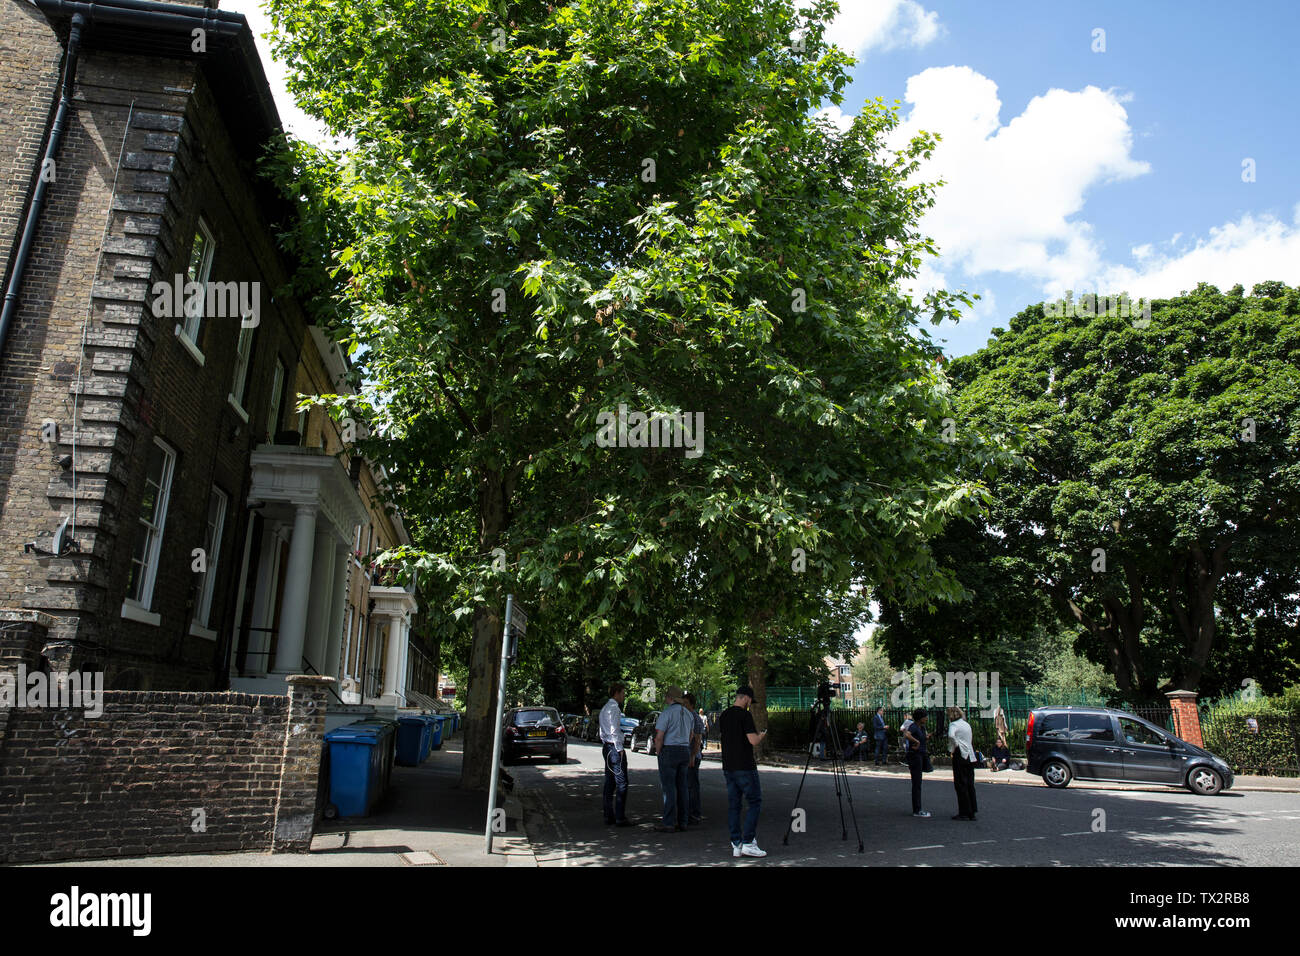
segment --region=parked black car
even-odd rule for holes
[[[631,750],[636,751],[644,744],[647,754],[652,756],[656,754],[655,745],[655,725],[661,713],[656,711],[650,713],[644,718],[633,732],[631,740]]]
[[[637,718],[624,715],[620,721],[624,736],[624,748],[631,748],[633,741],[633,735],[641,723]]]
[[[1027,772],[1041,774],[1048,787],[1063,788],[1074,778],[1183,786],[1197,794],[1211,795],[1233,786],[1233,773],[1226,761],[1135,715],[1108,708],[1070,707],[1042,707],[1031,712],[1026,731]]]
[[[504,719],[502,757],[504,763],[509,764],[525,756],[547,756],[557,763],[567,763],[567,736],[566,729],[557,711],[553,708],[542,706],[515,708],[507,712]]]

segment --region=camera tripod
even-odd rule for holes
[[[847,840],[847,829],[845,819],[844,797],[848,798],[848,817],[853,821],[855,834],[858,841],[858,853],[864,852],[864,846],[856,818],[847,771],[829,698],[823,699],[819,698],[812,708],[810,728],[812,739],[808,748],[808,755],[782,844],[787,846],[795,821],[795,812],[799,807],[800,799],[810,765],[815,744],[821,739],[829,750],[836,795],[842,830],[842,840]]]

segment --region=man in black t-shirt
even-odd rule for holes
[[[753,689],[747,685],[739,687],[733,706],[724,711],[718,721],[721,743],[723,769],[727,787],[729,805],[728,820],[733,857],[763,857],[767,854],[756,844],[756,830],[761,804],[761,792],[753,747],[760,743],[767,731],[757,732],[752,715],[748,709],[753,699]],[[747,804],[743,827],[741,817],[742,802]]]

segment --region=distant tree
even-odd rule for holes
[[[997,479],[988,517],[950,528],[935,549],[969,598],[930,617],[924,610],[890,607],[883,616],[891,653],[942,653],[947,646],[985,646],[1041,623],[1048,608],[1075,629],[1077,651],[1112,672],[1121,694],[1149,698],[1166,689],[1231,690],[1247,677],[1272,690],[1295,675],[1300,648],[1300,292],[1277,281],[1222,293],[1205,283],[1178,298],[1155,302],[1151,317],[1092,314],[1076,306],[1055,317],[1041,305],[1023,310],[978,353],[953,361],[949,370],[957,387],[958,427],[1001,427],[1023,439],[1028,464]]]

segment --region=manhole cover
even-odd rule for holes
[[[412,851],[400,854],[403,861],[409,865],[420,866],[446,865],[445,861],[430,851]]]

